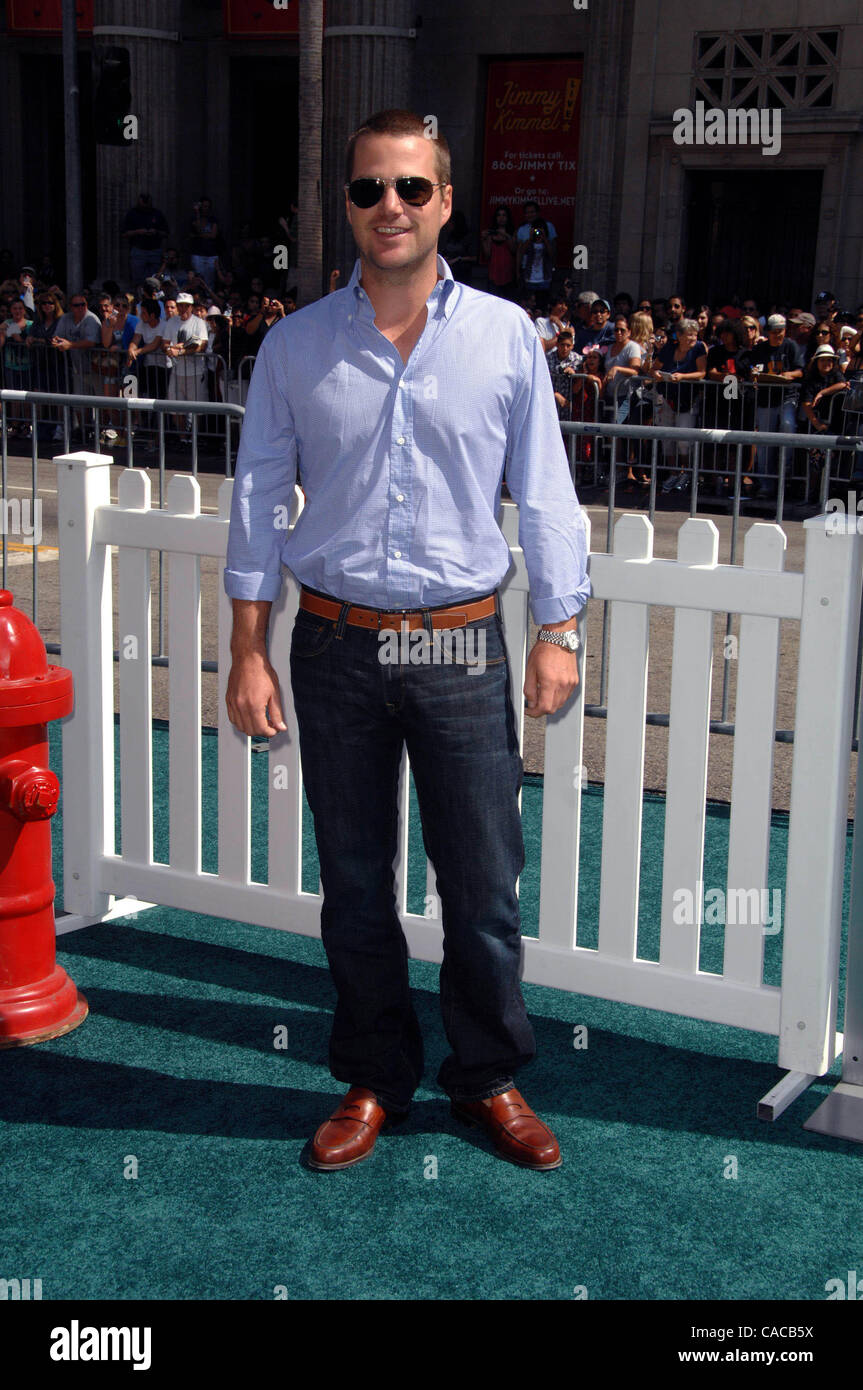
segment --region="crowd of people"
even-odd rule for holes
[[[686,304],[682,295],[635,298],[623,291],[609,298],[556,277],[557,230],[530,201],[516,227],[509,207],[499,206],[474,246],[463,213],[456,212],[442,234],[440,249],[456,278],[516,301],[532,319],[543,346],[561,419],[659,425],[670,430],[662,448],[665,491],[688,487],[687,445],[670,432],[694,426],[789,433],[858,434],[863,416],[863,306],[847,313],[828,290],[818,294],[811,311],[788,303],[760,307],[753,298],[734,294],[725,305]],[[248,225],[228,250],[209,198],[193,203],[183,255],[168,242],[169,225],[144,192],[122,221],[121,235],[130,257],[128,287],[109,281],[68,294],[57,284],[51,259],[16,267],[10,251],[0,249],[0,362],[4,387],[102,396],[225,401],[231,381],[248,382],[252,361],[270,328],[298,305],[289,283],[297,257],[297,204],[293,202],[270,236],[256,236]],[[757,446],[746,452],[744,485],[748,496],[775,497],[779,449]],[[626,485],[634,488],[649,482],[650,445],[633,440],[627,448]],[[577,439],[578,481],[604,481],[592,437]],[[11,436],[29,434],[28,414],[13,407],[6,418]],[[181,441],[188,443],[192,419],[179,407],[172,423]],[[108,412],[100,443],[110,448],[119,438]],[[817,468],[824,458],[814,441],[807,460]],[[722,475],[719,450],[709,456]],[[339,284],[334,270],[329,290]]]
[[[248,382],[252,361],[271,326],[296,309],[296,290],[288,283],[295,272],[297,249],[297,210],[294,202],[273,233],[282,239],[254,236],[249,226],[242,227],[237,243],[228,250],[207,197],[193,204],[184,254],[168,243],[169,225],[148,194],[142,192],[123,220],[121,236],[128,250],[129,275],[125,285],[108,279],[98,291],[90,285],[70,293],[60,286],[50,257],[17,267],[10,251],[0,249],[0,378],[6,388],[116,397],[121,394],[160,399],[225,401],[230,381]],[[8,432],[12,437],[30,434],[29,411],[9,411]],[[179,414],[172,421],[182,443],[190,443],[191,417]],[[120,440],[109,414],[99,442],[109,449]],[[49,437],[62,437],[60,423],[52,424]],[[274,253],[274,245],[286,248],[280,256]]]

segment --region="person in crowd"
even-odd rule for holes
[[[810,430],[819,433],[840,434],[844,432],[841,409],[844,398],[850,389],[850,384],[840,366],[834,348],[825,345],[817,348],[803,376],[800,398],[802,412],[808,421]],[[810,464],[818,469],[823,466],[825,456],[823,449],[815,447],[809,451]]]
[[[830,321],[822,320],[814,325],[809,334],[802,353],[804,366],[808,366],[818,348],[824,346],[829,346],[835,349],[838,338],[838,329]]]
[[[483,258],[488,268],[488,292],[507,298],[513,298],[517,287],[517,240],[510,210],[506,205],[501,204],[494,208],[491,226],[483,231],[481,239]]]
[[[470,284],[473,268],[477,259],[474,253],[473,241],[465,214],[460,210],[456,210],[443,230],[441,240],[441,253],[450,265],[455,279]]]
[[[686,314],[686,306],[682,296],[678,294],[672,294],[668,301],[667,322],[666,327],[669,340],[677,344],[679,327]]]
[[[4,385],[7,389],[26,390],[30,388],[30,376],[31,358],[26,349],[26,339],[33,322],[22,299],[18,298],[12,301],[8,317],[0,325],[0,349],[3,355]],[[22,404],[9,404],[8,432],[12,437],[29,434],[29,427],[26,423],[26,407]]]
[[[141,305],[139,323],[128,348],[127,356],[129,364],[135,369],[138,379],[138,395],[145,398],[168,399],[168,376],[172,366],[164,351],[163,327],[164,321],[161,316],[161,305],[154,299],[145,299]]]
[[[669,304],[667,299],[658,297],[651,301],[650,313],[656,330],[662,329],[667,332],[669,320]]]
[[[578,373],[571,378],[569,419],[581,421],[594,421],[598,418],[605,366],[603,351],[597,344],[587,344]],[[588,436],[576,436],[575,457],[578,464],[593,465],[595,460],[595,441]],[[584,469],[577,470],[576,482],[592,480],[593,466],[590,470]]]
[[[759,342],[766,341],[762,337],[758,320],[749,315],[743,315],[739,321],[742,327],[744,336],[743,345],[747,350],[752,350]]]
[[[706,372],[707,347],[698,337],[698,328],[695,320],[683,317],[675,321],[676,339],[669,334],[667,342],[654,362],[651,374],[655,380],[661,381],[656,409],[656,424],[680,428],[694,428],[697,420],[697,404],[691,383],[703,380]],[[663,451],[666,459],[687,460],[690,450],[688,441],[663,440]],[[683,489],[687,484],[688,478],[687,469],[683,467],[670,474],[663,484],[663,492]],[[673,296],[669,307],[671,311],[675,302],[682,304],[680,296]]]
[[[528,201],[523,206],[523,219],[516,232],[517,242],[526,242],[532,239],[533,224],[538,220],[542,221],[545,227],[552,270],[556,264],[557,240],[557,232],[553,223],[548,219],[543,218],[539,207],[536,202]]]
[[[177,296],[177,314],[167,318],[162,326],[162,335],[167,356],[171,359],[172,367],[168,384],[168,399],[180,401],[196,401],[205,399],[206,370],[201,355],[207,351],[208,334],[205,322],[193,313],[194,301],[191,295],[184,292]],[[183,444],[191,444],[191,416],[185,416],[186,430],[182,430],[183,417],[178,415],[173,418]]]
[[[29,377],[30,389],[37,391],[60,391],[65,384],[65,360],[54,349],[52,345],[56,332],[56,326],[64,310],[55,291],[43,289],[37,293],[35,316],[25,340],[31,364]],[[63,431],[57,422],[59,418],[54,408],[41,406],[39,410],[40,418],[37,428],[40,438],[58,441],[63,438]]]
[[[152,205],[152,199],[150,193],[140,192],[136,206],[126,213],[122,226],[121,235],[129,248],[129,278],[135,286],[148,277],[157,273],[162,260],[162,243],[167,237],[169,230],[164,214]]]
[[[178,317],[178,302],[179,296],[174,294],[165,296],[164,303],[164,318],[167,320]]]
[[[101,367],[104,395],[118,397],[123,387],[129,348],[140,326],[140,320],[135,314],[130,314],[127,299],[120,293],[102,307],[102,321],[101,344],[104,351],[97,355]],[[113,448],[119,438],[116,426],[122,418],[114,412],[107,412],[101,443]]]
[[[57,322],[53,346],[62,352],[68,354],[70,377],[67,388],[74,394],[101,395],[101,378],[93,372],[93,348],[100,348],[102,327],[99,317],[89,309],[85,290],[71,294],[69,302],[69,311],[63,314]]]
[[[27,264],[20,267],[18,279],[18,290],[19,296],[27,309],[31,319],[35,313],[35,278],[36,272],[35,267]]]
[[[190,233],[188,245],[192,268],[201,278],[208,289],[214,289],[219,251],[219,227],[213,215],[212,203],[209,198],[204,197],[192,205],[193,217],[190,224]]]
[[[554,345],[545,352],[560,418],[570,418],[572,386],[572,379],[580,369],[581,357],[573,349],[574,334],[571,327],[562,325],[555,338]]]
[[[634,310],[634,301],[632,296],[626,292],[618,292],[614,297],[612,304],[612,311],[614,316],[622,314],[630,321]]]
[[[605,358],[605,370],[603,390],[603,401],[613,412],[613,416],[617,423],[625,423],[629,417],[630,393],[636,376],[642,371],[643,353],[640,345],[632,341],[630,327],[625,315],[619,314],[613,321],[613,342],[608,348]]]
[[[847,324],[843,324],[839,327],[838,336],[838,344],[834,341],[833,345],[836,352],[840,368],[844,371],[847,365],[851,346],[856,339],[857,335],[855,328]]]
[[[662,351],[668,341],[667,329],[663,326],[655,326],[653,337],[653,357],[654,361]]]
[[[787,334],[805,354],[808,345],[810,335],[816,324],[815,316],[803,310],[793,310],[787,324]]]
[[[763,432],[796,433],[799,389],[793,389],[803,376],[803,362],[797,345],[786,336],[786,319],[780,315],[770,315],[767,320],[767,340],[756,344],[749,353],[749,361],[757,387],[756,404],[756,428]],[[781,457],[779,448],[760,445],[756,448],[755,481],[765,499],[772,500],[776,497],[778,470]]]
[[[693,315],[698,326],[698,333],[701,340],[707,342],[710,335],[710,326],[711,310],[709,305],[705,304],[701,304]]]
[[[257,322],[253,319],[248,320],[245,326],[247,335],[251,334],[257,341],[258,348],[267,333],[277,322],[285,316],[285,310],[281,302],[270,294],[265,294],[262,298]]]
[[[813,308],[817,322],[827,321],[832,322],[836,317],[838,306],[836,298],[830,291],[822,291],[816,297]]]
[[[166,247],[157,274],[160,279],[168,278],[178,290],[186,288],[190,273],[188,269],[182,267],[178,250],[174,247]]]
[[[577,330],[575,340],[576,350],[583,353],[587,344],[594,343],[605,353],[614,343],[614,326],[610,319],[610,307],[607,300],[599,298],[594,301],[590,308],[588,323],[585,328]]]
[[[633,314],[631,322],[631,340],[641,349],[642,359],[640,373],[645,376],[650,373],[656,348],[654,325],[649,311],[641,308]],[[647,485],[650,481],[649,471],[652,452],[650,444],[642,440],[631,440],[629,444],[629,468],[627,476],[627,485]],[[652,392],[635,382],[629,393],[629,406],[628,423],[647,425],[652,424],[653,414]]]
[[[710,346],[707,354],[706,379],[716,384],[705,393],[705,404],[701,421],[702,427],[751,431],[755,423],[755,396],[750,384],[752,378],[742,321],[738,319],[724,318],[720,323],[717,343]],[[707,446],[713,450],[711,456],[718,465],[730,470],[721,480],[720,491],[727,491],[731,488],[730,469],[736,467],[736,446]],[[752,448],[743,450],[742,464],[747,476],[743,486],[748,486],[754,454]],[[736,393],[726,393],[725,387],[732,377],[736,382]]]
[[[581,292],[570,300],[570,320],[576,332],[589,326],[591,307],[600,297],[597,293],[591,290]]]
[[[546,354],[556,345],[558,335],[562,328],[573,329],[569,319],[569,313],[567,300],[562,294],[551,298],[549,304],[548,315],[537,317],[534,323]]]
[[[758,304],[750,295],[744,298],[741,308],[742,307],[743,314],[753,318],[758,322],[760,330],[764,330],[766,323],[766,318],[760,314]]]
[[[641,349],[642,359],[642,369],[646,372],[651,365],[654,347],[653,341],[654,333],[654,326],[649,311],[639,310],[632,315],[630,327],[631,339]]]
[[[554,262],[548,225],[544,219],[537,218],[532,225],[528,237],[520,238],[519,261],[519,269],[520,279],[523,289],[534,293],[539,301],[544,303],[552,281]]]

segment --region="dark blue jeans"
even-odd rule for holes
[[[402,664],[383,661],[378,632],[345,625],[346,604],[335,622],[299,610],[292,637],[291,680],[298,722],[304,785],[313,815],[323,891],[322,939],[338,994],[328,1058],[335,1079],[372,1090],[390,1114],[406,1114],[424,1070],[423,1041],[410,996],[407,947],[395,906],[393,862],[397,843],[397,787],[402,746],[406,744],[417,793],[426,852],[435,869],[444,938],[440,991],[444,1029],[452,1050],[439,1069],[438,1083],[455,1100],[481,1099],[511,1088],[513,1071],[533,1058],[537,1048],[520,989],[520,919],[515,886],[525,860],[518,800],[522,776],[502,626],[498,613],[474,624],[477,646],[450,649],[450,655],[470,658],[485,642],[485,670],[480,672],[462,661]]]

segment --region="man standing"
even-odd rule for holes
[[[786,337],[786,321],[784,316],[776,314],[767,317],[767,339],[756,344],[749,353],[748,362],[757,383],[756,408],[756,427],[759,432],[796,433],[799,390],[792,385],[802,379],[802,357],[797,344]],[[759,444],[756,450],[755,474],[761,497],[772,501],[777,495],[780,449]]]
[[[158,272],[162,259],[161,244],[168,234],[168,226],[162,211],[153,207],[150,193],[139,193],[137,205],[126,213],[122,225],[121,236],[127,243],[129,254],[129,273],[131,282],[135,288],[146,278]]]
[[[427,139],[421,117],[402,110],[373,115],[347,145],[346,211],[360,255],[349,284],[273,326],[261,346],[250,387],[235,480],[224,583],[233,605],[232,667],[225,696],[229,718],[247,736],[271,736],[284,729],[278,674],[266,655],[267,622],[285,563],[303,586],[290,655],[305,790],[314,818],[323,892],[322,937],[337,993],[329,1055],[331,1073],[351,1089],[311,1142],[310,1167],[340,1170],[370,1155],[382,1126],[405,1117],[424,1070],[423,1041],[410,996],[406,945],[393,898],[398,776],[403,743],[407,746],[442,912],[444,955],[440,983],[443,1023],[451,1049],[437,1076],[460,1120],[483,1127],[503,1158],[537,1170],[560,1166],[558,1142],[514,1088],[513,1072],[535,1056],[535,1041],[519,986],[520,925],[515,883],[525,861],[517,798],[523,778],[497,592],[512,560],[496,520],[503,474],[520,507],[519,530],[540,637],[528,656],[525,692],[531,716],[550,714],[566,702],[578,681],[576,616],[588,597],[584,522],[570,478],[546,362],[534,326],[518,307],[455,281],[435,247],[453,206],[446,139]],[[416,664],[389,661],[392,633],[423,631],[425,658]],[[299,475],[307,501],[287,540],[275,514],[290,498]],[[459,627],[479,661],[439,658]]]
[[[194,300],[191,294],[183,293],[177,296],[175,316],[166,316],[160,330],[166,355],[171,361],[171,370],[168,383],[168,399],[183,401],[207,400],[205,384],[205,364],[199,355],[207,351],[208,337],[206,323],[193,312]],[[186,415],[186,432],[181,437],[184,444],[191,443],[191,416]],[[182,416],[174,416],[176,429],[182,433]]]

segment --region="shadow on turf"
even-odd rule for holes
[[[336,1105],[342,1089],[309,1090],[278,1083],[292,1063],[326,1067],[330,1010],[290,1010],[276,1003],[248,1004],[86,987],[91,1016],[81,1029],[45,1045],[0,1052],[0,1120],[14,1124],[213,1135],[260,1140],[308,1138]],[[573,1050],[571,1023],[533,1016],[539,1055],[515,1080],[530,1105],[552,1126],[577,1143],[578,1120],[746,1139],[803,1148],[824,1143],[859,1155],[860,1147],[802,1131],[801,1122],[819,1097],[813,1089],[808,1110],[795,1105],[772,1125],[755,1119],[755,1103],[775,1082],[778,1070],[770,1064],[708,1055],[592,1027],[588,1051]],[[261,1052],[261,1081],[244,1082],[167,1074],[155,1068],[75,1055],[75,1049],[113,1021],[132,1025],[138,1032],[136,1055],[146,1057],[148,1029],[208,1043],[208,1067],[219,1044]],[[477,1147],[488,1148],[487,1138],[464,1129],[449,1113],[449,1100],[443,1095],[433,1100],[417,1099],[399,1134],[451,1131]],[[432,1086],[445,1046],[436,991],[414,989],[413,998],[427,1047],[425,1086]],[[330,988],[326,971],[260,956],[259,967],[279,965],[279,991],[309,1003],[307,985]],[[273,1026],[288,1023],[290,1044],[286,1054],[272,1049]],[[101,1047],[117,1048],[117,1037],[101,1036]],[[187,1069],[194,1069],[194,1050],[183,1054]]]

